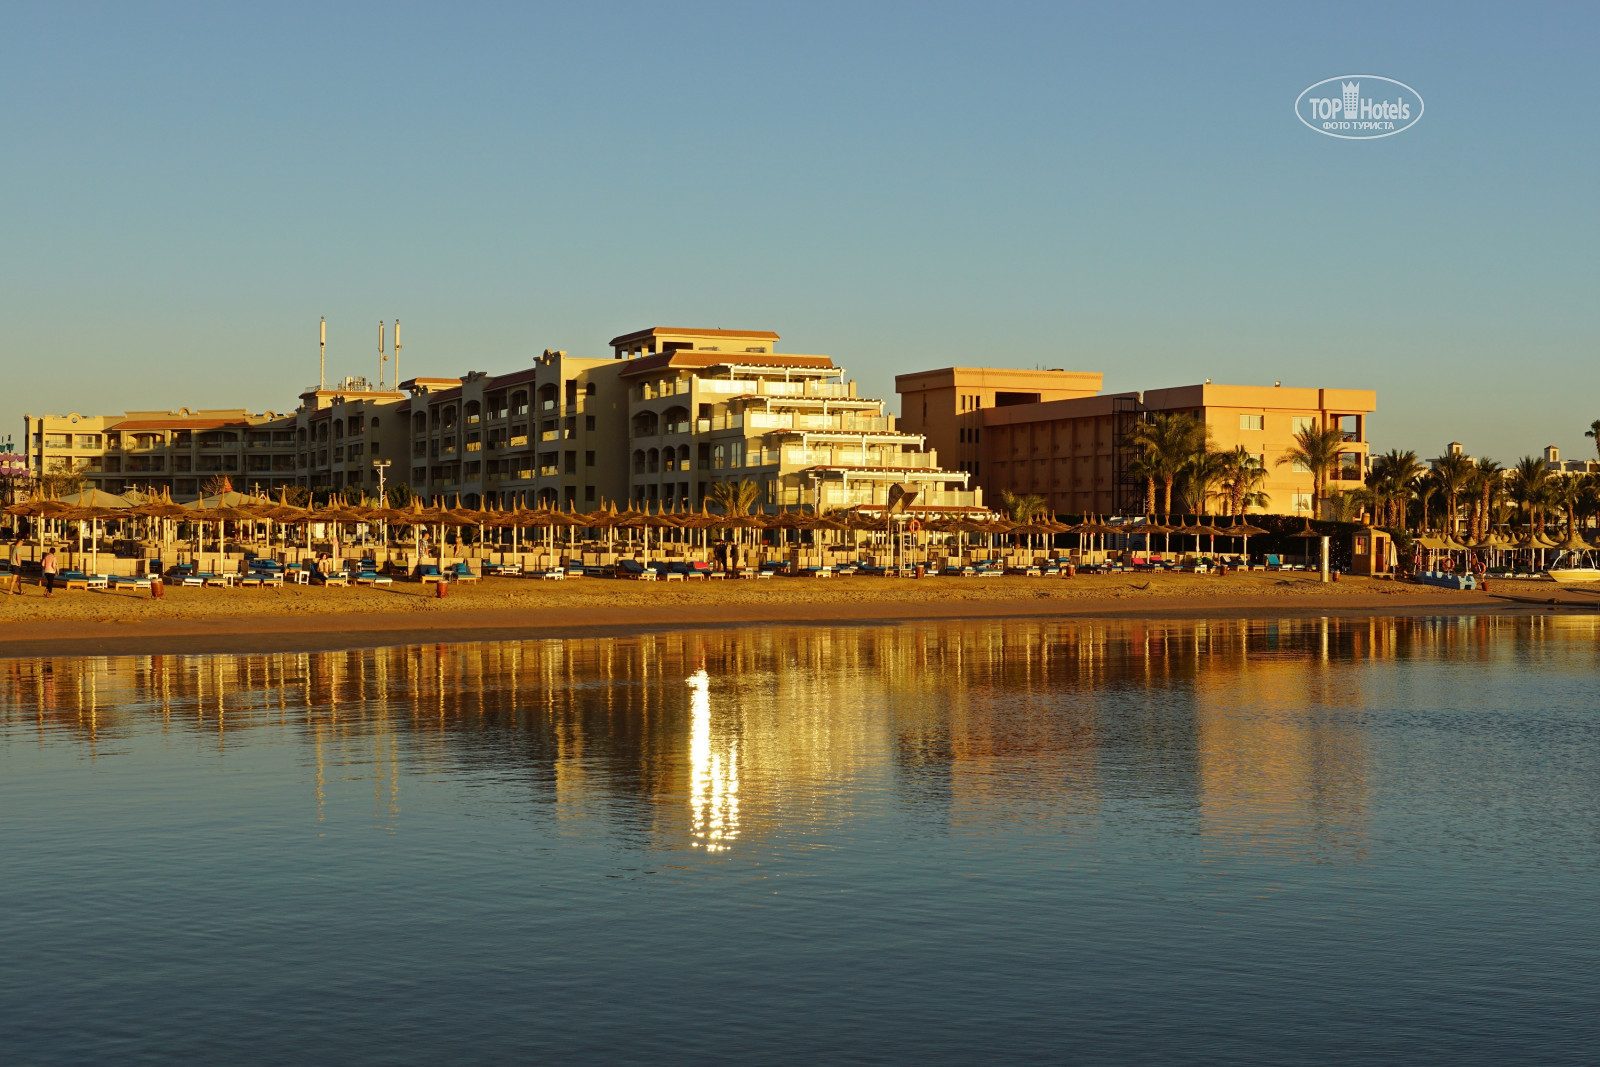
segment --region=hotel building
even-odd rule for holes
[[[394,389],[375,388],[362,377],[303,391],[296,412],[189,411],[25,417],[29,469],[35,473],[79,469],[91,487],[113,493],[169,487],[179,499],[191,499],[224,475],[236,490],[274,492],[287,485],[331,492],[351,488],[376,497],[381,463],[386,487],[404,482],[422,499],[454,503],[592,508],[602,502],[697,507],[716,481],[755,481],[762,507],[884,505],[895,483],[916,487],[918,507],[981,509],[981,495],[969,488],[971,473],[943,470],[923,434],[900,428],[882,400],[857,396],[855,384],[828,356],[776,353],[776,332],[654,328],[614,337],[611,357],[583,358],[548,349],[527,368],[498,376],[472,371],[460,377],[411,378]]]
[[[1058,514],[1125,514],[1142,510],[1147,485],[1128,471],[1135,454],[1124,442],[1132,425],[1157,413],[1189,413],[1205,423],[1214,449],[1228,452],[1241,445],[1258,457],[1266,473],[1267,513],[1309,513],[1314,484],[1310,471],[1283,460],[1301,429],[1338,427],[1344,433],[1345,449],[1329,476],[1331,488],[1359,488],[1368,466],[1367,417],[1377,408],[1374,390],[1240,386],[1205,384],[1101,395],[1101,375],[1077,372],[946,368],[898,376],[895,383],[903,404],[903,425],[943,448],[955,447],[959,465],[990,497],[1002,491],[1043,496]]]

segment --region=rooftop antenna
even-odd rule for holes
[[[380,358],[379,362],[378,389],[382,392],[384,380],[385,363],[387,358],[385,341],[386,335],[386,325],[384,320],[380,320],[379,335],[379,352]]]
[[[319,391],[326,390],[325,373],[326,335],[325,315],[320,322],[320,349],[319,372]]]
[[[401,334],[400,323],[397,318],[395,324],[394,361],[395,369],[394,373],[395,383],[395,389],[398,391],[400,383],[400,368],[399,364],[401,347]]]

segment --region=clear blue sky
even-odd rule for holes
[[[713,5],[9,5],[0,44],[0,370],[0,433],[17,433],[22,413],[236,405],[283,411],[316,375],[316,320],[329,318],[330,375],[374,372],[377,320],[403,319],[407,374],[513,370],[547,346],[598,355],[611,335],[650,325],[775,328],[785,350],[831,354],[883,395],[897,372],[951,364],[1102,369],[1109,389],[1142,389],[1203,380],[1377,388],[1374,444],[1437,455],[1451,438],[1504,461],[1554,442],[1575,454],[1600,407],[1596,389],[1600,5],[1339,4],[1249,5],[741,4]],[[1344,73],[1383,74],[1415,86],[1428,105],[1419,125],[1385,141],[1347,142],[1316,135],[1293,117],[1294,98],[1312,82]]]

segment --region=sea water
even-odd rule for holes
[[[0,1056],[7,1062],[541,1062],[1582,1063],[1596,1058],[1600,985],[1600,629],[1592,618],[1554,617],[1191,622],[989,622],[850,628],[770,628],[301,654],[0,660]]]

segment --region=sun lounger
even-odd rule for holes
[[[431,582],[447,581],[437,565],[431,564],[418,565],[416,577],[418,581],[425,584]]]
[[[531,569],[522,573],[522,577],[545,580],[564,580],[567,576],[566,570],[560,567],[546,568]]]
[[[649,581],[655,581],[658,577],[654,570],[646,567],[637,560],[626,559],[618,562],[615,569],[616,578]]]
[[[149,576],[128,576],[116,575],[109,578],[109,586],[113,588],[127,586],[137,589],[149,590],[153,579]]]
[[[822,567],[808,567],[802,568],[798,571],[798,575],[803,577],[820,578],[833,578],[833,570],[829,567],[824,566]]]
[[[446,576],[449,581],[467,583],[479,581],[480,576],[471,571],[467,563],[463,561],[456,564],[454,568],[446,571]]]

